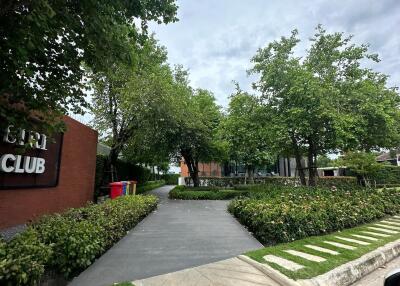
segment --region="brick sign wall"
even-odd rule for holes
[[[93,195],[96,160],[97,132],[69,117],[65,117],[64,120],[67,126],[67,132],[63,135],[59,134],[49,141],[45,134],[25,134],[24,138],[31,136],[35,137],[35,146],[28,150],[20,150],[19,140],[18,136],[9,136],[6,143],[3,138],[0,149],[0,229],[27,222],[44,214],[62,211],[68,208],[82,206],[92,199]]]

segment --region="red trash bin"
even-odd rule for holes
[[[114,183],[110,183],[109,185],[111,189],[110,190],[110,198],[113,199],[122,195],[123,191],[123,183],[121,182],[112,182]]]

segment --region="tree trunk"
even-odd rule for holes
[[[114,148],[112,147],[109,154],[108,159],[108,164],[109,164],[108,168],[109,172],[109,176],[110,182],[114,182],[118,180],[116,165],[118,160],[119,152],[120,151],[116,148]]]
[[[296,165],[296,167],[298,171],[300,179],[301,185],[305,186],[307,184],[305,176],[304,169],[301,162],[302,156],[294,136],[292,136],[292,143],[295,155]]]
[[[315,150],[313,142],[310,139],[309,141],[308,156],[308,161],[309,179],[309,186],[316,186],[316,162],[315,158],[316,158],[315,154]]]
[[[246,175],[248,179],[249,184],[254,184],[254,167],[251,165],[246,165]]]
[[[192,155],[188,152],[181,152],[181,154],[183,157],[188,168],[189,174],[193,182],[194,187],[198,187],[200,185],[198,173],[198,162],[192,158]]]

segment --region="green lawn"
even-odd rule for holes
[[[265,248],[244,254],[259,262],[267,264],[284,274],[288,277],[294,279],[302,279],[311,278],[324,273],[338,266],[350,261],[354,260],[371,251],[390,242],[400,239],[400,233],[394,234],[390,234],[369,229],[367,227],[375,225],[373,223],[337,232],[327,235],[310,237],[289,243],[279,244],[275,246]],[[271,262],[266,262],[262,257],[268,254],[275,255],[295,262],[306,267],[296,271],[291,271]],[[314,262],[289,254],[284,250],[295,250],[318,256],[327,259],[323,262]],[[339,252],[339,255],[334,255],[322,252],[305,247],[305,245],[313,245]],[[339,248],[323,242],[328,240],[356,247],[353,251]],[[336,238],[337,236],[354,239],[370,243],[369,245],[361,245]],[[382,237],[364,233],[361,231],[366,231],[380,233],[390,235],[387,237]],[[352,234],[374,237],[379,240],[374,241],[352,236]],[[393,221],[399,223],[399,225],[392,225],[400,229],[400,218],[396,219],[392,218]],[[390,225],[382,222],[382,220],[375,222],[381,224]]]
[[[131,282],[123,282],[119,283],[116,283],[111,286],[136,286]]]

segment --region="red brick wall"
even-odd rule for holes
[[[67,131],[64,136],[61,154],[61,161],[58,186],[51,188],[37,188],[5,190],[0,190],[0,229],[24,223],[41,215],[61,211],[71,207],[76,207],[83,206],[86,202],[91,201],[93,196],[96,162],[97,132],[73,119],[67,116],[63,119],[67,125]]]
[[[208,163],[199,163],[199,176],[202,177],[220,177],[222,176],[221,171],[221,167],[218,163],[212,162]],[[181,175],[182,177],[186,177],[190,176],[189,173],[188,168],[183,159],[180,163],[181,171]]]

